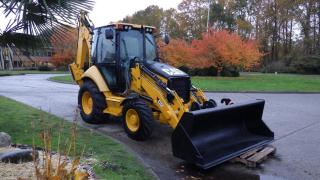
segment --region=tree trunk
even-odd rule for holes
[[[278,21],[277,14],[278,16],[277,4],[278,3],[274,2],[274,14],[273,23],[274,23],[272,39],[272,51],[271,49],[272,61],[273,61],[277,60],[278,56],[277,58],[278,54],[277,51],[278,51],[277,47],[278,35]]]
[[[258,14],[256,17],[255,32],[255,38],[258,40],[260,40],[259,32],[259,28],[260,18]]]
[[[284,54],[287,55],[288,53],[288,19],[285,20],[285,24],[284,31],[285,31],[284,34],[284,47],[285,45],[284,50]],[[288,15],[288,9],[287,11],[287,17]]]
[[[316,15],[314,12],[313,19],[313,37],[312,50],[312,54],[316,53],[317,41],[317,32],[316,28],[317,24],[316,19]]]
[[[304,48],[305,54],[311,54],[311,48],[310,43],[311,45],[310,40],[311,42],[310,35],[310,29],[311,29],[310,25],[311,9],[310,1],[308,2],[306,2],[305,5],[306,11],[306,15],[304,20],[305,20],[303,27],[304,39]]]
[[[293,25],[293,19],[291,19],[290,22],[290,26],[289,39],[289,50],[291,53],[292,47],[292,39]]]
[[[318,9],[317,7],[318,13],[317,11],[318,17],[318,37],[317,48],[319,56],[320,54],[320,0],[318,0]]]

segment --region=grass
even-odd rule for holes
[[[251,73],[242,73],[240,77],[192,77],[192,81],[194,85],[206,91],[236,92],[320,92],[320,75],[307,75],[285,74],[273,74]],[[69,75],[65,76],[60,76],[51,78],[51,80],[68,83],[73,83],[73,78]]]
[[[82,153],[81,152],[85,146],[85,156],[96,158],[99,162],[94,165],[94,169],[99,179],[153,179],[152,176],[147,173],[144,168],[133,155],[129,154],[122,145],[105,136],[92,132],[89,130],[78,126],[76,144],[78,153]],[[53,131],[52,149],[57,151],[58,145],[58,139],[59,131],[61,131],[62,139],[65,140],[72,136],[72,123],[64,121],[64,120],[57,117],[31,107],[4,97],[0,96],[0,132],[6,132],[10,134],[14,143],[32,145],[33,137],[35,137],[35,144],[39,147],[43,147],[40,136],[41,128],[41,120],[46,119],[46,123],[49,124]],[[62,123],[63,121],[63,128],[60,128]],[[33,123],[36,127],[31,127]],[[100,164],[106,164],[103,166]]]
[[[67,75],[63,76],[57,76],[49,78],[49,80],[57,82],[72,84],[74,84],[74,83],[73,79],[71,75]]]
[[[31,70],[15,70],[11,71],[5,70],[0,70],[0,76],[8,76],[17,75],[34,74],[67,74],[70,72],[64,71],[47,71]]]
[[[242,92],[320,92],[320,75],[306,75],[284,74],[273,74],[251,73],[244,73],[239,77],[193,77],[192,81],[194,85],[204,90],[211,91],[219,91]]]

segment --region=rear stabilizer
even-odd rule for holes
[[[252,102],[232,105],[228,106],[199,110],[185,113],[174,131],[172,135],[172,149],[174,156],[195,164],[203,169],[207,169],[236,157],[248,151],[253,150],[271,143],[274,139],[274,134],[266,125],[262,120],[262,116],[265,102],[262,100],[257,100]]]

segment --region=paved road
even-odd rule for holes
[[[110,136],[116,139],[132,149],[161,179],[175,179],[183,177],[203,177],[215,179],[237,179],[241,178],[246,179],[320,179],[320,105],[320,94],[261,94],[211,93],[207,93],[208,96],[215,99],[226,97],[232,98],[236,102],[241,102],[253,99],[264,99],[267,101],[263,118],[267,125],[275,132],[276,140],[273,144],[277,147],[277,151],[276,156],[266,161],[260,168],[253,170],[249,170],[241,165],[235,164],[227,163],[206,171],[201,171],[190,165],[185,164],[171,155],[170,134],[172,131],[170,127],[158,125],[157,129],[150,140],[143,142],[136,142],[128,139],[123,131],[120,123],[115,120],[105,125],[95,126],[84,125]],[[77,103],[77,97],[78,87],[74,85],[63,84],[47,81],[46,79],[55,75],[27,75],[21,76],[0,77],[0,94],[51,113],[68,120],[72,120]]]

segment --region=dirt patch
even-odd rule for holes
[[[19,178],[30,179],[36,179],[34,172],[35,171],[33,163],[14,164],[6,163],[0,163],[0,176],[2,179],[11,180]]]

